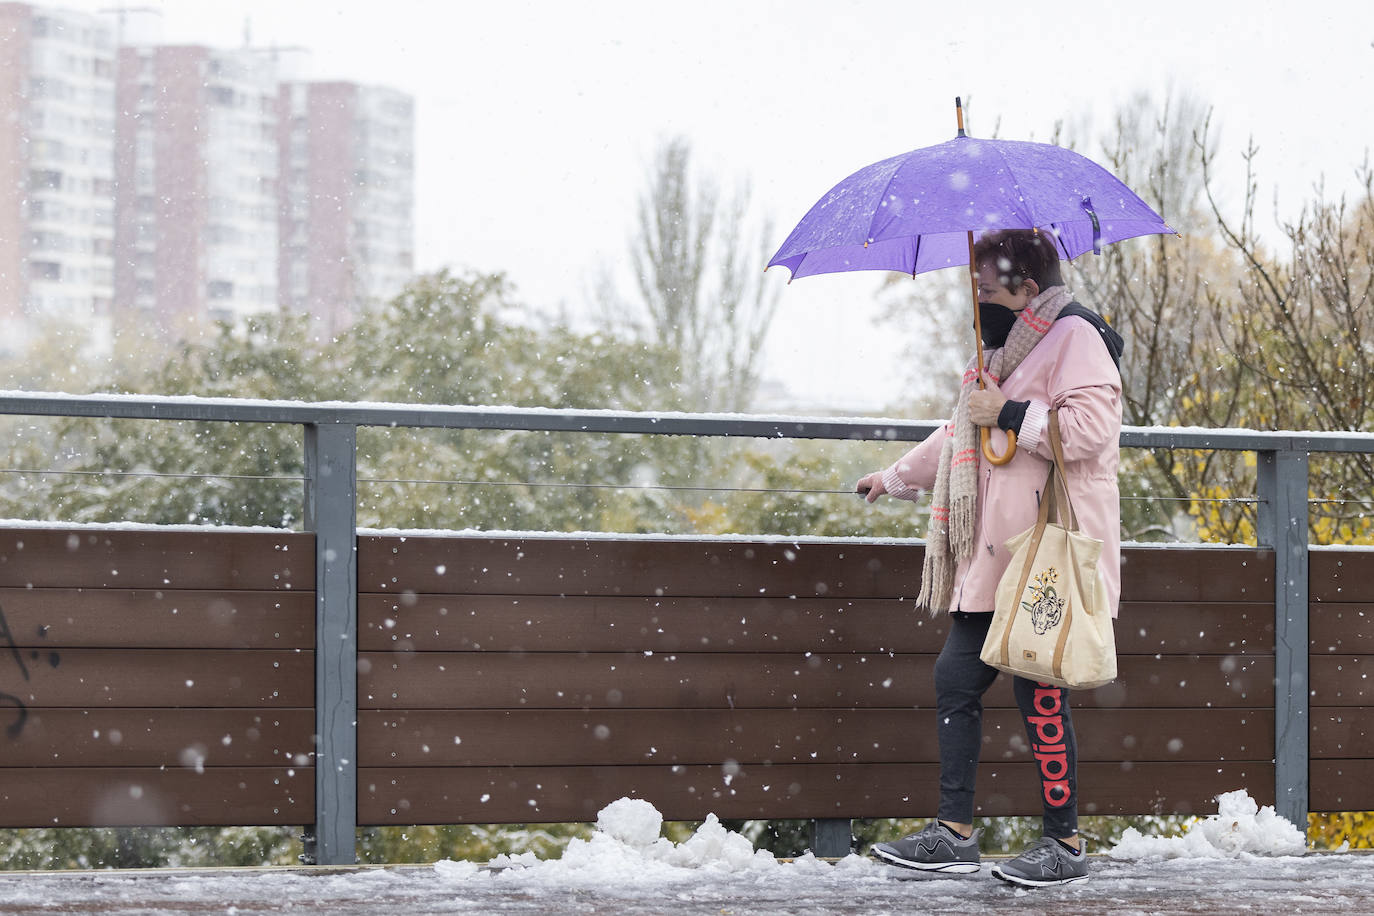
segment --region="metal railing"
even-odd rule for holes
[[[0,392],[0,414],[123,419],[291,424],[302,427],[306,471],[303,497],[305,529],[316,535],[316,815],[313,858],[320,864],[354,863],[357,816],[357,568],[356,564],[357,432],[360,427],[469,429],[822,440],[920,441],[942,427],[942,422],[875,419],[804,418],[559,409],[290,402],[208,398]],[[1374,453],[1374,434],[1126,427],[1120,436],[1120,447],[1244,451],[1257,453],[1257,545],[1275,550],[1276,810],[1293,823],[1306,824],[1308,809],[1308,462],[1312,453]],[[848,851],[847,831],[821,821],[815,836],[835,841],[824,843]]]

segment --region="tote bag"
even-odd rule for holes
[[[998,584],[994,617],[980,655],[985,664],[1034,681],[1068,688],[1093,688],[1110,682],[1116,678],[1116,656],[1112,618],[1096,571],[1103,543],[1078,531],[1067,486],[1057,413],[1051,410],[1048,417],[1053,459],[1042,496],[1036,524],[1005,543],[1014,556]],[[1051,508],[1057,508],[1058,523],[1050,522]]]

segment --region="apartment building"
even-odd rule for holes
[[[224,50],[201,46],[133,45],[119,48],[117,90],[116,237],[115,301],[119,326],[144,325],[181,338],[215,321],[236,322],[250,315],[277,309],[277,190],[276,81],[271,61],[249,50]]]
[[[14,2],[0,2],[0,352],[18,352],[46,321],[61,320],[87,329],[98,350],[109,352],[113,334],[171,340],[197,336],[215,321],[236,322],[258,313],[290,308],[317,317],[324,333],[337,333],[378,303],[398,293],[413,272],[414,110],[412,98],[389,88],[304,79],[304,49],[223,48],[163,43],[159,12],[145,8],[113,9],[94,15]]]
[[[114,281],[115,40],[110,26],[98,16],[0,1],[0,352],[20,351],[30,337],[57,322],[90,330],[89,345],[97,352],[108,350]]]
[[[279,142],[281,193],[278,228],[281,241],[278,282],[284,307],[316,316],[330,335],[342,330],[373,306],[397,294],[413,273],[414,148],[414,108],[412,98],[395,90],[343,82],[292,81],[282,84],[279,100]]]

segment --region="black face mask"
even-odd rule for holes
[[[997,303],[978,302],[978,306],[981,324],[981,333],[984,346],[988,348],[999,348],[1003,346],[1020,313]]]

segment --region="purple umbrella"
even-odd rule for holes
[[[977,323],[977,280],[971,256],[975,238],[988,230],[1039,229],[1054,239],[1063,259],[1070,259],[1104,244],[1146,234],[1175,233],[1162,218],[1111,173],[1077,153],[1054,145],[1020,141],[974,139],[964,133],[961,102],[956,100],[959,129],[957,138],[874,163],[842,180],[806,213],[768,264],[788,267],[793,279],[823,273],[860,270],[890,270],[911,274],[968,264]],[[991,454],[983,430],[984,451],[990,462],[1006,463],[1014,452],[1014,440],[1004,457]],[[983,369],[981,330],[976,329],[978,368]]]

